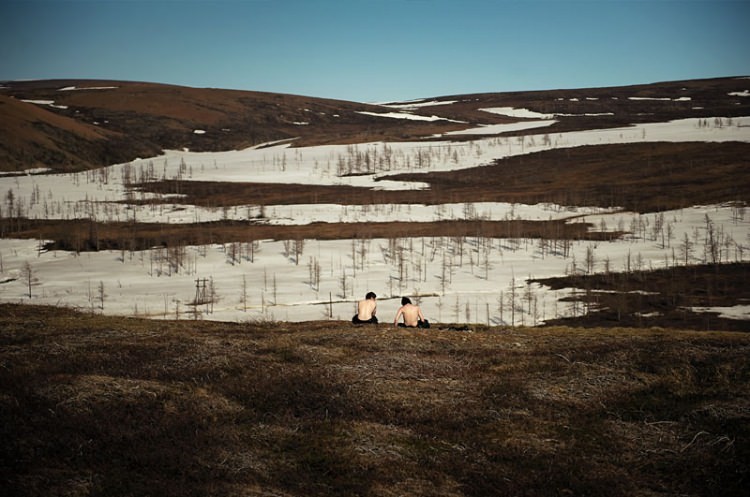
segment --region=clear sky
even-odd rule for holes
[[[0,80],[67,78],[116,79],[157,82],[193,86],[268,91],[369,102],[399,100],[467,93],[608,86],[711,77],[750,75],[750,0],[291,0],[0,0]]]

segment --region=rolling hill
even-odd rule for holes
[[[668,82],[620,87],[442,96],[415,102],[399,102],[377,105],[284,94],[205,88],[194,88],[152,83],[92,80],[50,80],[5,82],[0,85],[0,172],[40,168],[64,171],[88,169],[155,155],[166,149],[204,151],[234,150],[279,140],[292,140],[295,146],[429,139],[435,135],[483,124],[500,124],[526,120],[522,117],[494,115],[479,109],[502,107],[522,108],[544,115],[554,114],[557,122],[548,129],[549,133],[625,126],[629,124],[717,116],[731,117],[750,115],[750,99],[746,97],[748,81],[741,78],[720,78],[716,79]],[[441,117],[429,120],[408,120],[383,117],[395,107],[424,118]]]

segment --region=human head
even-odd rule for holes
[[[401,301],[401,305],[404,305],[411,304],[411,300],[407,297],[402,297]]]
[[[369,300],[370,299],[376,299],[376,294],[373,292],[368,292],[365,297],[365,299]]]

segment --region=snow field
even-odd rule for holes
[[[137,220],[143,222],[198,222],[222,219],[247,219],[256,206],[240,206],[227,210],[175,205],[128,205],[123,202],[129,198],[140,200],[152,198],[151,194],[128,192],[127,183],[173,179],[201,181],[246,182],[324,185],[346,185],[374,189],[408,190],[427,187],[427,184],[381,180],[381,176],[406,172],[426,172],[464,169],[489,164],[494,159],[558,148],[592,145],[662,141],[750,141],[750,118],[687,119],[665,123],[645,124],[626,128],[516,137],[493,137],[458,143],[447,141],[434,142],[372,143],[359,145],[288,148],[288,144],[216,153],[199,153],[184,151],[168,151],[162,156],[134,161],[84,173],[4,177],[0,177],[0,192],[13,191],[16,202],[22,204],[26,217],[55,219],[92,218],[100,221]],[[323,221],[356,222],[381,220],[368,215],[365,219],[349,217],[348,211],[358,215],[358,209],[349,207],[329,208],[302,208],[312,214],[298,220],[295,215],[302,209],[286,206],[264,206],[275,210],[280,222],[293,217],[297,223]],[[411,220],[435,220],[443,218],[438,205],[419,209],[424,217]],[[340,175],[365,171],[371,173],[352,176]],[[534,218],[547,218],[541,211]],[[393,220],[387,216],[382,221]]]
[[[633,236],[610,242],[572,241],[567,248],[530,239],[452,238],[445,237],[325,241],[305,240],[297,263],[291,242],[261,241],[252,250],[245,244],[184,247],[179,267],[171,264],[175,259],[166,248],[135,252],[104,251],[77,254],[59,251],[38,253],[38,241],[0,239],[0,301],[46,303],[114,314],[188,319],[196,316],[188,304],[196,298],[196,281],[204,280],[207,295],[213,287],[214,304],[198,305],[198,318],[228,321],[350,319],[356,302],[369,290],[379,294],[380,321],[391,322],[403,294],[416,297],[428,318],[435,322],[461,322],[538,324],[548,319],[582,313],[579,306],[557,302],[567,294],[525,284],[526,279],[611,270],[658,268],[682,263],[685,256],[680,244],[686,234],[694,244],[688,255],[690,264],[707,261],[704,242],[708,221],[722,237],[720,259],[725,262],[748,260],[747,242],[750,237],[750,218],[733,206],[707,206],[642,216],[628,213],[594,214],[583,219],[606,229],[637,227]],[[32,272],[31,300],[28,296],[28,278],[23,269],[28,262]]]
[[[708,226],[721,234],[721,261],[747,260],[750,223],[741,206],[706,206],[645,216],[569,206],[486,203],[464,203],[429,206],[414,204],[363,206],[329,205],[264,205],[270,224],[302,224],[316,222],[431,221],[445,219],[560,219],[586,214],[576,222],[590,221],[598,230],[630,230],[634,235],[611,242],[573,242],[568,244],[522,239],[452,238],[448,237],[325,241],[305,240],[298,262],[289,241],[262,241],[253,246],[230,244],[128,252],[103,251],[96,253],[39,252],[40,241],[0,239],[0,302],[26,301],[75,307],[109,314],[230,320],[282,320],[351,319],[355,301],[371,290],[380,295],[379,316],[382,322],[391,322],[403,294],[415,297],[433,322],[467,322],[529,324],[582,312],[578,307],[558,302],[564,294],[525,284],[526,278],[543,278],[578,272],[655,268],[687,262],[693,264],[709,260],[705,242]],[[129,191],[128,184],[163,179],[344,185],[409,191],[427,185],[377,180],[382,176],[401,172],[455,170],[484,165],[498,158],[563,147],[661,141],[750,141],[750,118],[689,119],[606,130],[478,139],[460,143],[442,141],[289,148],[288,143],[219,153],[168,151],[162,155],[77,174],[0,177],[4,210],[8,192],[26,217],[39,218],[182,223],[257,217],[261,207],[254,205],[212,209],[177,204],[130,206],[122,201],[146,199],[152,195]],[[689,254],[679,247],[686,236],[691,243]],[[212,303],[190,306],[197,296]],[[748,318],[746,308],[737,308],[740,317]],[[526,125],[537,126],[544,121],[528,121]]]

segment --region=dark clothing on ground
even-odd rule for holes
[[[423,320],[418,320],[416,328],[421,328],[426,329],[430,328],[430,324],[428,320],[427,319]],[[399,323],[397,327],[410,327],[403,323]]]
[[[378,320],[376,316],[372,316],[369,320],[364,320],[359,319],[358,315],[355,314],[352,319],[352,323],[355,324],[377,324]]]

